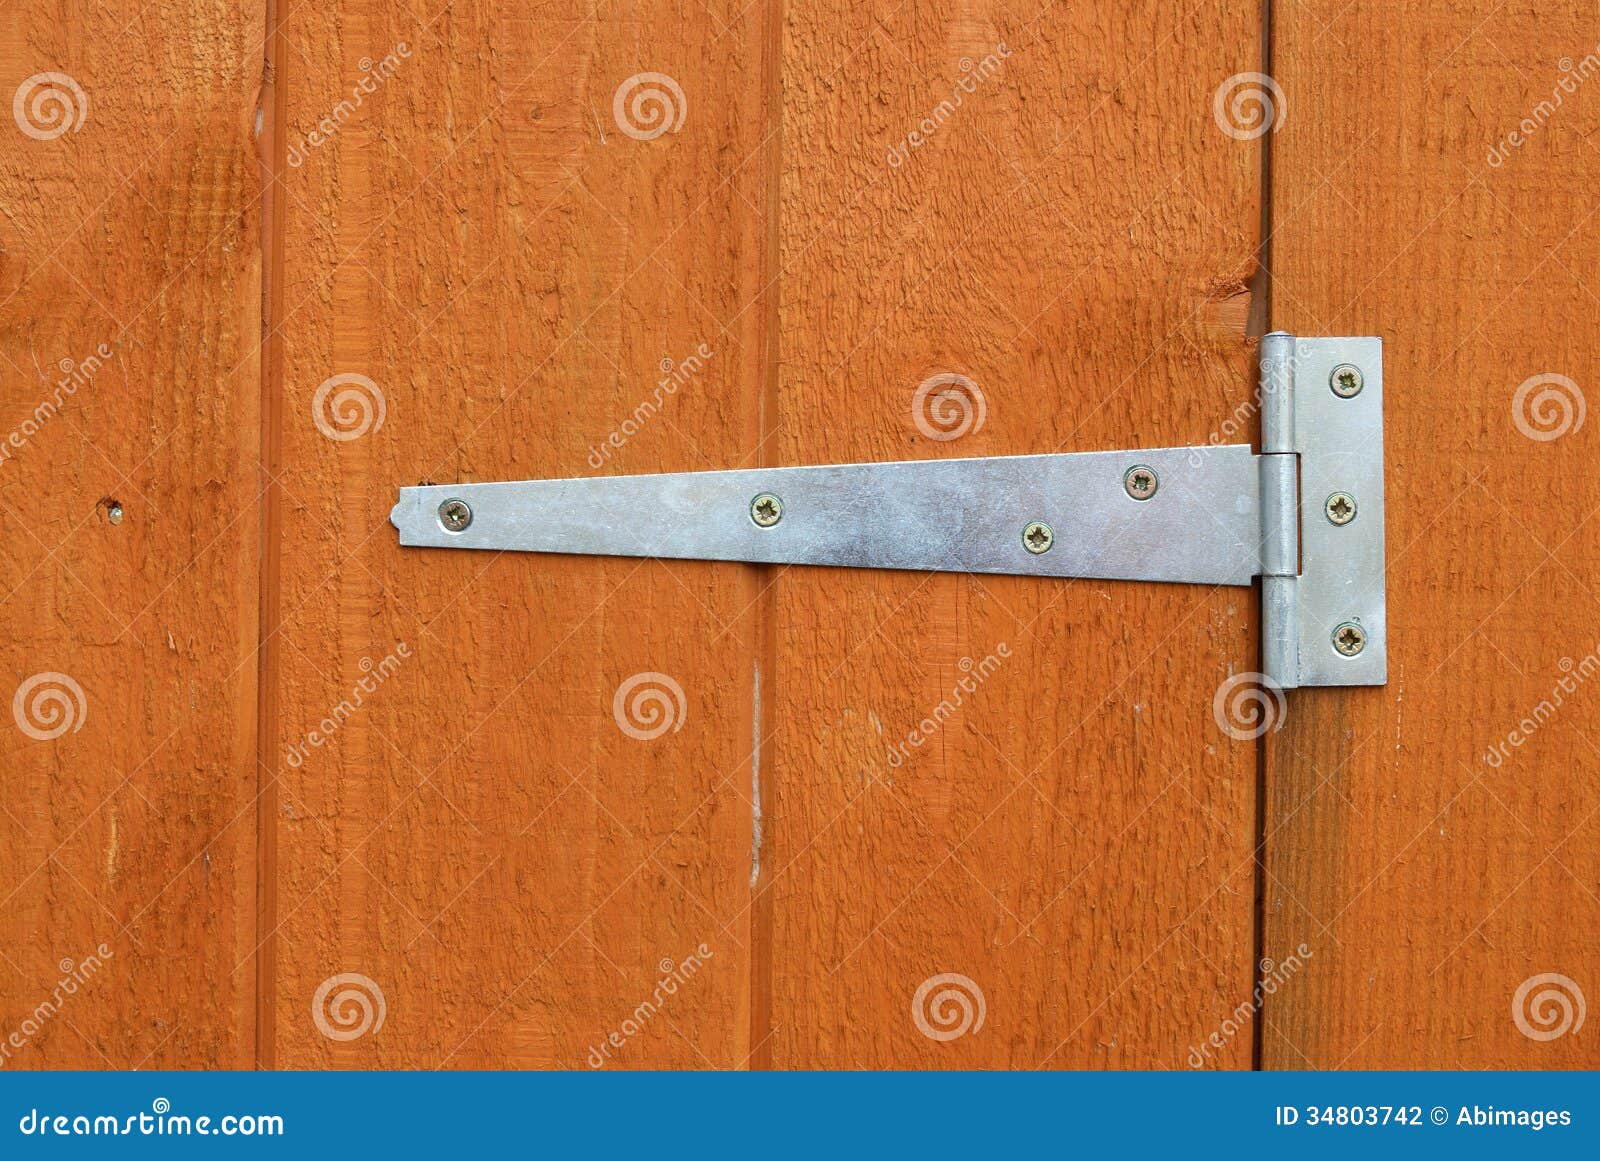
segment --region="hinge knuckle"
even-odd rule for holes
[[[1263,576],[1291,577],[1298,575],[1299,535],[1299,502],[1298,457],[1293,454],[1267,454],[1260,457],[1262,532],[1261,557],[1261,572]]]

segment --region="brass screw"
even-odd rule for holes
[[[1352,398],[1362,391],[1364,384],[1364,376],[1360,369],[1351,364],[1340,364],[1333,369],[1330,376],[1330,387],[1336,395],[1342,398]]]
[[[1036,555],[1046,553],[1053,545],[1054,537],[1053,532],[1049,525],[1042,522],[1035,521],[1027,524],[1022,535],[1022,543],[1028,552]]]
[[[1135,500],[1144,501],[1154,496],[1159,486],[1158,478],[1154,470],[1146,466],[1138,465],[1129,469],[1124,475],[1124,486],[1129,496]]]
[[[1353,521],[1357,513],[1356,503],[1353,497],[1345,492],[1336,492],[1328,496],[1324,508],[1326,517],[1333,525],[1344,526]]]
[[[1332,641],[1337,652],[1346,657],[1354,657],[1361,653],[1365,647],[1367,639],[1365,631],[1358,625],[1349,622],[1339,625],[1334,631]]]
[[[751,518],[756,525],[763,528],[773,527],[781,520],[783,512],[783,503],[776,495],[769,493],[761,493],[752,500],[750,507]]]
[[[465,502],[458,499],[450,499],[441,504],[438,513],[441,525],[447,530],[453,532],[463,531],[471,524],[473,517],[471,509]]]

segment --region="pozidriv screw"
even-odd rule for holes
[[[1347,492],[1334,492],[1326,498],[1324,509],[1326,518],[1333,524],[1339,526],[1347,525],[1356,518],[1357,510],[1354,498]]]
[[[1353,623],[1343,623],[1335,629],[1332,637],[1333,645],[1337,652],[1346,657],[1355,657],[1363,651],[1367,640],[1365,631],[1359,626]]]
[[[1131,498],[1142,501],[1147,500],[1154,496],[1159,486],[1158,478],[1154,470],[1144,465],[1136,465],[1126,472],[1124,478],[1125,489]]]
[[[1352,364],[1337,365],[1330,374],[1330,387],[1336,395],[1342,398],[1352,398],[1362,391],[1364,384],[1364,376],[1360,369]]]
[[[1053,545],[1053,532],[1049,525],[1038,521],[1034,521],[1027,524],[1023,531],[1022,542],[1028,552],[1037,555],[1047,552]]]
[[[750,517],[758,527],[769,528],[774,526],[782,519],[783,509],[782,501],[775,495],[770,493],[761,493],[752,500],[750,507]]]

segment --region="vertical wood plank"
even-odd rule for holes
[[[1580,994],[1600,995],[1600,684],[1596,451],[1600,428],[1592,415],[1597,379],[1594,198],[1600,30],[1590,4],[1486,5],[1444,0],[1411,5],[1311,0],[1278,6],[1274,51],[1289,113],[1275,144],[1274,323],[1294,332],[1385,335],[1390,681],[1387,689],[1296,692],[1283,729],[1268,739],[1266,948],[1280,962],[1304,942],[1313,957],[1268,1003],[1263,1061],[1270,1067],[1596,1067],[1600,1045],[1574,1028]]]
[[[1224,736],[1213,718],[1212,695],[1231,674],[1256,669],[1255,599],[1250,590],[791,569],[774,580],[777,670],[764,690],[775,738],[763,870],[773,916],[772,1015],[754,1031],[779,1067],[1176,1067],[1247,997],[1252,983],[1256,745]],[[1230,0],[1189,5],[916,4],[887,13],[844,3],[788,5],[783,50],[781,378],[771,439],[781,463],[925,458],[1206,443],[1252,387],[1246,328],[1259,215],[1260,145],[1227,137],[1211,118],[1213,92],[1232,74],[1259,69],[1258,5]],[[914,411],[918,385],[940,375],[968,408],[964,435],[956,398]],[[1211,1066],[1248,1067],[1249,1032],[1209,1052]]]
[[[401,484],[712,468],[749,462],[756,451],[766,179],[762,161],[763,11],[735,3],[391,5],[347,0],[287,14],[285,299],[279,739],[270,760],[279,775],[276,1051],[282,1066],[608,1067],[742,1065],[748,1055],[753,573],[733,566],[401,550],[386,517]],[[320,385],[341,374],[353,408],[345,417],[315,405]],[[652,709],[672,724],[648,739]],[[651,117],[665,114],[674,127],[656,136]]]
[[[0,808],[0,1024],[6,1068],[239,1068],[252,1064],[255,841],[256,586],[260,299],[259,192],[253,137],[264,13],[258,0],[207,5],[16,2],[0,26],[0,494],[0,693],[10,710],[0,724],[4,803]]]

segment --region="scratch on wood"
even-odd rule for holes
[[[754,666],[752,689],[753,699],[751,764],[751,795],[752,807],[750,888],[754,888],[759,882],[761,866],[762,822],[760,774],[761,688],[760,665],[758,660]]]
[[[116,878],[119,849],[118,815],[115,803],[110,803],[107,809],[109,833],[106,868],[106,876],[108,882],[114,883]]]

